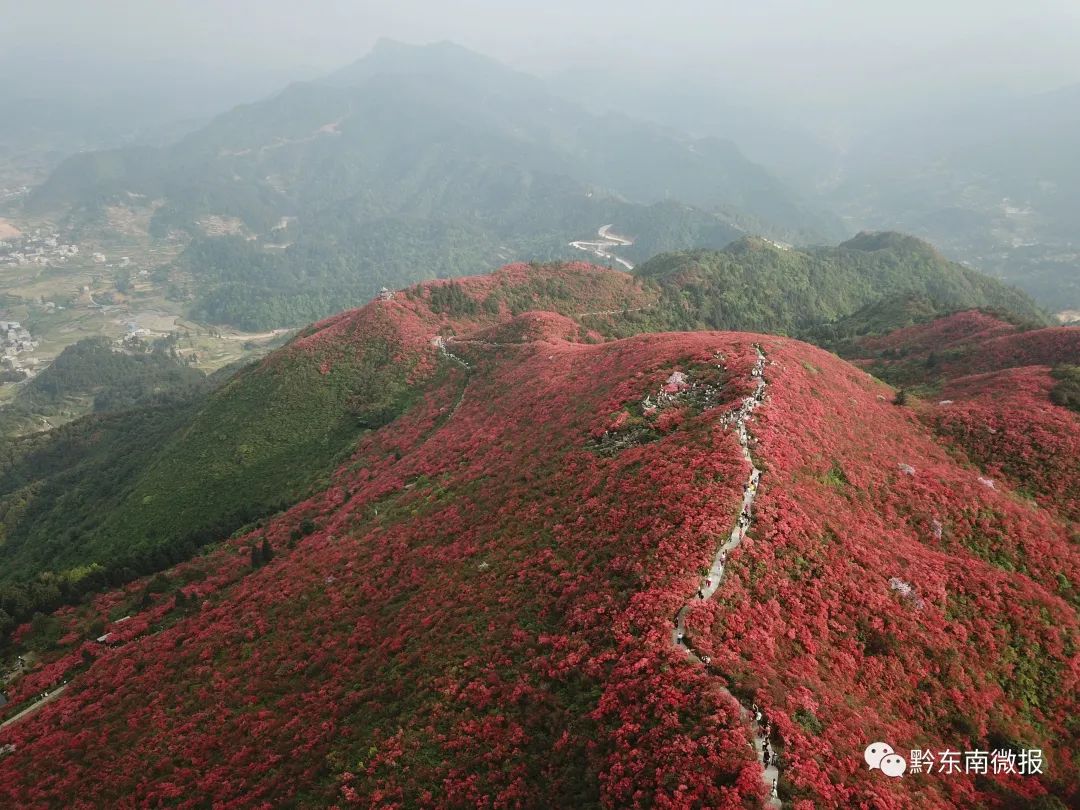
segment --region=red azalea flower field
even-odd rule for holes
[[[1078,798],[1077,515],[1075,414],[1048,404],[1046,371],[1025,369],[953,382],[953,406],[897,407],[891,389],[834,355],[788,338],[732,333],[666,333],[608,341],[576,324],[572,296],[594,289],[589,313],[649,305],[648,296],[621,274],[575,266],[548,276],[517,266],[432,296],[438,282],[317,324],[264,363],[335,364],[372,328],[392,333],[419,394],[402,417],[366,434],[325,490],[264,524],[166,572],[169,591],[140,602],[145,581],[59,613],[68,642],[36,664],[10,705],[68,679],[64,693],[0,733],[0,805],[18,807],[757,807],[767,794],[735,696],[762,708],[780,762],[780,797],[797,808],[1065,807]],[[707,670],[672,643],[672,616],[690,599],[736,521],[749,469],[728,416],[752,390],[757,344],[766,356],[767,395],[748,423],[754,461],[763,471],[753,524],[713,598],[695,605],[686,623],[696,649],[711,656]],[[894,780],[866,768],[862,750],[876,739],[906,749],[1043,749],[1041,776],[911,773]],[[1034,334],[1016,351],[1034,358],[1061,340]],[[1020,430],[1024,411],[1045,410],[1038,435]],[[676,371],[686,376],[660,408],[652,404]],[[255,567],[252,550],[266,541],[274,555]],[[989,394],[1005,383],[1013,395],[1002,405]],[[90,640],[102,621],[110,643]]]

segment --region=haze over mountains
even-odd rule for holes
[[[68,212],[81,227],[99,227],[109,205],[150,210],[149,233],[162,238],[175,230],[197,236],[188,264],[199,283],[194,310],[205,319],[253,328],[300,324],[345,304],[363,301],[385,284],[393,287],[422,278],[476,272],[505,260],[571,257],[570,241],[594,235],[597,228],[613,221],[635,241],[625,256],[635,261],[675,247],[721,247],[747,229],[797,241],[823,241],[843,232],[835,219],[815,213],[790,189],[744,157],[730,142],[694,139],[622,117],[598,116],[548,93],[539,81],[449,44],[417,48],[384,41],[366,58],[322,81],[293,85],[265,101],[239,107],[165,149],[127,149],[73,156],[27,198],[27,209],[39,214]],[[235,239],[204,239],[206,230],[234,232]]]
[[[449,43],[420,47],[382,40],[368,56],[322,79],[295,84],[269,98],[236,108],[169,146],[77,155],[62,164],[26,201],[32,214],[76,215],[67,221],[82,227],[102,225],[106,204],[148,208],[151,233],[234,234],[257,239],[241,247],[215,244],[190,264],[201,278],[195,312],[203,318],[248,326],[294,325],[329,312],[328,301],[358,303],[381,286],[477,271],[500,261],[569,257],[568,241],[587,238],[609,221],[635,238],[624,257],[635,262],[665,250],[721,246],[744,230],[799,244],[829,242],[865,228],[911,231],[934,241],[950,255],[1024,287],[1045,303],[1067,308],[1080,306],[1075,279],[1076,249],[1068,229],[1077,211],[1070,153],[1077,130],[1075,89],[1028,97],[1004,97],[858,134],[849,149],[776,111],[701,83],[649,84],[594,71],[540,80]],[[340,262],[363,269],[342,280]],[[240,287],[251,297],[245,306],[235,300]],[[258,268],[238,277],[237,264]]]
[[[861,127],[847,120],[832,124],[825,113],[799,108],[799,112],[756,103],[736,87],[714,86],[702,80],[644,79],[604,71],[566,71],[550,82],[558,91],[603,110],[633,110],[636,116],[697,134],[731,139],[753,160],[785,179],[816,205],[840,214],[848,228],[897,230],[916,234],[934,243],[949,256],[1018,285],[1049,306],[1072,309],[1080,305],[1080,250],[1076,238],[1080,161],[1074,156],[1080,132],[1080,84],[1030,95],[1002,90],[933,101],[917,108],[892,110],[883,116],[869,110]]]
[[[88,43],[57,53],[55,49],[21,41],[0,49],[0,72],[9,79],[0,85],[0,105],[5,113],[0,119],[0,187],[17,178],[37,184],[61,161],[75,152],[132,144],[160,144],[172,142],[190,130],[203,125],[215,115],[239,103],[273,92],[289,81],[312,74],[301,69],[220,69],[189,60],[159,58],[140,64],[137,70],[119,54],[89,59]]]
[[[930,116],[896,122],[886,130],[868,134],[852,149],[845,178],[832,194],[839,206],[872,227],[888,227],[916,233],[992,274],[1009,279],[1051,306],[1074,308],[1080,303],[1080,246],[1075,225],[1080,217],[1080,163],[1075,148],[1080,130],[1080,84],[1032,96],[1007,96],[958,105]]]

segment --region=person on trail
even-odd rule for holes
[[[681,646],[685,646],[684,641],[684,633],[680,630],[677,634],[677,644]]]
[[[778,780],[774,777],[772,784],[771,794],[774,798],[778,797]]]
[[[702,588],[701,590],[700,587],[697,593],[697,598],[704,601],[705,597]]]

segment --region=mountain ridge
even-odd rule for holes
[[[399,416],[440,370],[432,338],[472,335],[481,340],[536,340],[550,329],[555,337],[591,343],[640,333],[730,327],[797,331],[804,324],[790,319],[778,302],[805,294],[807,266],[819,274],[811,314],[822,320],[845,313],[863,300],[842,291],[840,282],[856,265],[832,265],[830,256],[845,259],[851,251],[833,249],[820,255],[781,249],[761,240],[749,240],[751,254],[738,249],[697,255],[691,271],[683,270],[684,255],[668,257],[676,270],[654,277],[651,261],[639,273],[627,274],[582,263],[559,265],[510,265],[485,276],[424,283],[376,299],[363,308],[343,312],[300,330],[285,347],[244,369],[189,406],[182,424],[164,441],[159,434],[140,451],[141,467],[130,477],[110,479],[107,516],[87,514],[95,501],[52,496],[28,513],[11,507],[0,557],[6,560],[6,584],[13,587],[49,573],[73,594],[97,585],[98,578],[80,582],[87,564],[97,563],[115,580],[152,572],[194,553],[199,547],[293,503],[325,475],[331,460],[365,435]],[[0,505],[34,503],[33,493],[55,473],[33,483],[18,478],[0,486]],[[755,283],[772,283],[770,295],[733,298],[713,283],[731,286],[736,270]],[[15,599],[18,610],[6,610],[21,619],[39,600],[55,608],[61,595],[49,588],[41,597]],[[883,251],[886,278],[908,273],[895,248]],[[99,491],[97,484],[65,473],[64,486],[74,492]],[[44,440],[33,438],[12,448],[12,464]],[[969,272],[932,262],[925,273],[947,275]],[[762,275],[761,255],[778,274],[774,283]],[[718,322],[709,308],[694,302],[723,301]],[[994,301],[992,296],[964,300],[969,305]],[[52,510],[69,525],[58,532]],[[831,300],[820,292],[832,288],[837,292]],[[1000,287],[986,279],[991,294]]]
[[[726,141],[694,138],[622,115],[600,115],[548,92],[543,83],[455,46],[423,48],[397,45],[377,50],[348,69],[347,80],[295,83],[264,100],[234,108],[170,146],[81,154],[64,161],[24,202],[28,214],[61,216],[76,229],[95,233],[106,227],[105,206],[133,207],[149,220],[149,235],[158,240],[173,237],[190,246],[177,265],[192,279],[186,286],[194,318],[258,330],[313,321],[345,303],[358,305],[382,286],[398,288],[432,277],[464,276],[509,261],[572,259],[571,241],[591,237],[604,223],[619,222],[635,230],[635,243],[622,252],[633,262],[676,247],[720,247],[747,230],[798,241],[838,238],[844,231],[836,219],[811,209],[792,191]]]
[[[483,308],[499,278],[471,296],[449,281],[372,305],[395,316],[443,373],[396,419],[362,437],[320,492],[167,574],[147,597],[143,582],[64,612],[57,620],[67,640],[14,696],[67,673],[73,680],[63,695],[2,733],[17,748],[0,762],[0,795],[21,804],[78,794],[90,801],[180,799],[180,785],[195,778],[200,799],[223,802],[472,804],[485,799],[526,806],[537,791],[564,806],[726,805],[759,802],[765,792],[740,712],[718,685],[763,708],[781,764],[780,797],[809,806],[1000,806],[1040,800],[1066,802],[1077,791],[1064,760],[1074,699],[1067,662],[1077,623],[1066,583],[1077,581],[1077,560],[1053,502],[1031,508],[947,450],[913,412],[892,403],[892,389],[825,351],[782,336],[717,332],[647,334],[599,342],[588,333],[566,336],[567,316],[504,312],[512,335],[463,328],[461,312],[496,319]],[[862,749],[885,728],[897,745],[1043,749],[1048,764],[1041,778],[886,780],[862,767]],[[752,419],[750,451],[762,473],[752,532],[730,558],[718,598],[690,612],[685,627],[712,664],[707,672],[672,645],[672,617],[698,587],[718,544],[731,532],[749,468],[727,418],[751,389],[758,346],[766,354],[767,397]],[[351,356],[351,315],[332,318],[298,337],[289,352],[313,368]],[[116,648],[81,641],[109,613],[134,617],[114,627]],[[635,289],[631,276],[594,269],[590,281],[611,280],[609,303]],[[99,744],[72,758],[72,734],[91,731]],[[452,329],[456,336],[446,358],[431,336]],[[433,302],[442,312],[427,325],[414,319]],[[248,563],[265,543],[274,550],[271,562]],[[528,279],[527,265],[506,271]]]

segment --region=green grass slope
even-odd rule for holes
[[[0,611],[20,621],[106,583],[117,583],[190,557],[200,546],[225,538],[240,527],[293,504],[326,483],[326,477],[365,433],[391,422],[455,367],[431,342],[435,334],[503,323],[518,313],[541,308],[572,316],[588,311],[631,309],[651,303],[650,293],[632,275],[580,265],[521,265],[461,283],[447,282],[422,285],[307,327],[282,349],[239,371],[215,390],[172,403],[83,418],[52,432],[28,436],[5,445],[0,461]]]
[[[242,370],[213,393],[170,407],[148,407],[80,420],[51,433],[28,437],[8,446],[0,483],[0,609],[17,618],[105,581],[121,581],[186,558],[205,543],[225,537],[240,526],[300,500],[327,468],[365,431],[389,421],[407,405],[412,390],[408,381],[418,361],[376,307],[359,317],[336,318],[310,328],[279,353]]]
[[[967,308],[986,308],[1004,311],[1036,323],[1046,323],[1046,316],[1025,294],[970,269],[945,260],[929,244],[895,233],[864,234],[834,247],[787,249],[758,238],[745,238],[719,251],[688,251],[659,256],[634,270],[638,276],[661,287],[663,301],[656,309],[638,318],[662,328],[694,329],[705,328],[751,330],[791,334],[842,319],[868,305],[903,296],[922,296],[933,302],[933,308],[948,311]]]

